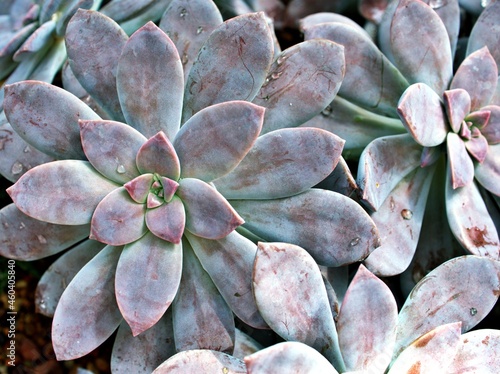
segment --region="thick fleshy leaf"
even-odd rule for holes
[[[97,206],[92,217],[90,238],[111,245],[124,245],[135,241],[143,236],[147,231],[144,217],[146,210],[145,204],[139,204],[132,200],[123,186],[115,190],[104,197]]]
[[[87,264],[80,271],[70,283],[62,295],[54,315],[51,334],[54,351],[58,360],[71,360],[86,355],[104,342],[116,329],[122,321],[122,317],[116,303],[114,283],[116,264],[121,252],[121,248],[107,246]]]
[[[327,2],[320,0],[292,0],[286,5],[285,25],[291,28],[297,28],[300,19],[310,14],[321,12],[341,13],[352,4],[349,0],[341,0],[327,1]]]
[[[67,27],[65,37],[69,62],[73,72],[82,86],[112,118],[110,119],[125,122],[121,109],[116,86],[116,73],[119,57],[128,38],[124,31],[113,21],[99,12],[79,9],[73,16]]]
[[[482,164],[486,157],[486,156],[489,151],[489,147],[487,139],[481,134],[479,134],[475,137],[473,137],[469,140],[464,142],[466,148],[469,154],[477,161]]]
[[[62,2],[57,20],[56,27],[56,32],[58,36],[64,36],[66,29],[68,23],[78,9],[89,9],[93,7],[93,6],[97,7],[97,1],[91,0],[72,0]]]
[[[149,22],[130,37],[125,46],[118,62],[116,81],[119,99],[127,123],[149,138],[162,130],[169,139],[173,139],[178,130],[180,125],[184,82],[182,66],[176,47],[166,34],[153,23]]]
[[[447,152],[449,159],[450,178],[449,182],[454,189],[465,186],[471,183],[474,177],[474,166],[472,160],[469,155],[463,140],[462,140],[458,134],[449,132],[447,136]]]
[[[277,130],[259,137],[252,148],[238,166],[231,172],[225,176],[214,181],[218,190],[228,199],[274,199],[294,195],[304,191],[317,184],[329,175],[334,169],[341,155],[344,140],[331,133],[320,129],[308,128],[294,128]]]
[[[496,144],[500,143],[500,105],[489,105],[482,108],[482,112],[483,111],[489,112],[489,117],[487,125],[481,128],[481,132],[487,139],[489,144]]]
[[[397,67],[411,83],[425,83],[440,96],[447,88],[452,77],[452,54],[447,31],[442,21],[430,6],[421,1],[401,0],[392,19],[390,34],[391,47]]]
[[[182,272],[182,248],[180,244],[173,244],[156,237],[153,233],[148,233],[140,239],[125,246],[119,259],[116,271],[115,284],[116,299],[122,315],[130,327],[135,337],[157,323],[170,305],[177,293]]]
[[[490,4],[481,13],[479,17],[476,21],[472,30],[471,31],[467,47],[467,51],[466,54],[468,55],[475,51],[480,49],[486,45],[494,58],[498,66],[500,66],[500,50],[499,46],[500,36],[500,25],[498,21],[500,17],[500,4],[495,1],[490,1]]]
[[[171,201],[153,209],[148,209],[145,216],[146,224],[149,230],[157,237],[172,243],[180,243],[182,235],[183,235],[186,222],[185,208],[181,200],[175,195]]]
[[[123,22],[133,17],[144,10],[152,3],[156,0],[121,0],[119,1],[112,1],[107,4],[100,9],[101,12],[109,17],[113,18],[117,22]]]
[[[199,110],[211,105],[231,100],[239,100],[252,101],[265,81],[269,67],[272,61],[274,48],[272,34],[269,29],[263,12],[258,13],[251,13],[230,19],[214,30],[203,47],[200,51],[187,79],[183,111],[183,123]]]
[[[320,354],[317,351],[305,344],[291,341],[279,343],[248,356],[244,358],[248,374],[260,374],[285,373],[313,373],[334,374],[338,373],[332,365]]]
[[[484,257],[470,256],[456,258],[446,262],[432,271],[417,284],[408,297],[399,314],[395,352],[395,356],[412,343],[415,339],[441,325],[462,321],[462,332],[468,331],[483,319],[494,306],[500,294],[500,287],[499,280],[500,266],[498,262]]]
[[[142,174],[130,181],[125,184],[124,187],[126,189],[130,196],[135,202],[144,204],[146,202],[153,184],[154,182],[154,174]]]
[[[299,21],[299,28],[303,33],[307,31],[308,28],[315,26],[322,23],[330,23],[334,22],[346,24],[355,28],[362,33],[366,33],[366,30],[357,23],[350,18],[347,17],[340,14],[322,11],[322,12],[311,14],[305,17]]]
[[[186,372],[199,373],[206,372],[230,374],[245,374],[247,373],[244,362],[240,360],[222,352],[210,350],[190,350],[178,353],[166,361],[155,370],[152,374],[185,374]]]
[[[264,348],[261,344],[251,337],[239,329],[237,327],[235,330],[235,344],[233,353],[233,357],[241,359],[260,350]]]
[[[226,236],[237,227],[244,223],[244,221],[221,194],[216,189],[204,182],[200,180],[192,178],[186,178],[179,181],[179,187],[177,194],[181,199],[184,204],[186,212],[186,228],[194,234],[207,239],[220,239]]]
[[[213,282],[233,312],[245,323],[255,328],[267,328],[267,325],[258,311],[252,292],[252,273],[253,263],[257,247],[253,242],[236,232],[233,232],[223,238],[218,240],[211,240],[205,239],[186,233],[186,236],[201,264],[210,276]]]
[[[141,173],[156,173],[161,176],[176,180],[180,177],[180,165],[178,157],[171,142],[162,130],[144,143],[138,151],[136,160],[137,166]]]
[[[317,185],[317,187],[340,193],[346,196],[350,197],[354,195],[358,188],[355,180],[347,163],[343,157],[341,156],[338,163],[333,171],[330,175]]]
[[[322,111],[335,97],[341,85],[345,70],[344,47],[338,44],[325,40],[309,40],[290,47],[281,53],[271,67],[265,81],[253,102],[266,108],[263,132],[267,132],[281,128],[298,126]]]
[[[182,281],[173,304],[173,314],[175,343],[177,351],[195,349],[212,349],[224,352],[232,352],[235,338],[235,326],[232,312],[201,265],[188,242],[182,241],[183,252]]]
[[[34,218],[51,223],[69,225],[80,225],[90,223],[93,212],[97,205],[107,194],[116,189],[117,185],[101,176],[88,162],[76,160],[63,160],[40,165],[27,172],[13,185],[7,191],[20,210]]]
[[[344,365],[338,344],[338,337],[329,302],[321,273],[313,258],[303,249],[295,245],[283,243],[265,243],[259,242],[254,264],[253,283],[254,296],[260,311],[264,319],[275,332],[285,339],[304,343],[316,349],[338,368],[344,370]]]
[[[499,178],[500,174],[500,143],[495,145],[490,145],[489,150],[483,163],[475,165],[475,176],[478,182],[484,187],[495,195],[500,196],[500,183],[498,183]]]
[[[454,89],[445,91],[443,95],[445,109],[447,114],[448,120],[453,131],[453,132],[458,133],[466,116],[470,113],[471,107],[471,99],[469,94],[466,90],[458,88],[459,89]]]
[[[364,266],[361,264],[348,289],[341,308],[337,324],[340,346],[347,370],[372,370],[377,368],[377,373],[384,373],[385,368],[389,365],[395,340],[395,329],[397,322],[397,315],[398,311],[395,299],[387,285],[367,270]]]
[[[197,178],[208,182],[226,174],[236,167],[249,151],[260,133],[264,117],[264,108],[244,101],[232,101],[213,105],[198,112],[185,123],[177,135],[173,143],[181,164],[181,174],[183,178]]]
[[[56,23],[54,20],[48,20],[40,25],[35,32],[30,35],[16,52],[13,56],[13,60],[17,62],[21,61],[29,57],[34,53],[38,52],[44,48],[46,44],[51,44],[53,40]]]
[[[83,149],[92,166],[107,178],[113,181],[121,184],[126,183],[140,174],[135,161],[137,153],[141,147],[147,140],[140,132],[125,124],[112,121],[83,121],[79,121],[81,138]]]
[[[30,144],[45,153],[56,158],[69,159],[85,159],[80,139],[80,133],[78,123],[78,119],[101,119],[91,109],[72,94],[58,87],[43,82],[33,81],[23,81],[6,86],[4,105],[7,118],[15,131]]]
[[[454,0],[422,0],[431,7],[441,20],[446,28],[452,52],[452,56],[454,56],[457,48],[460,26],[462,19],[462,5],[466,0],[461,0],[458,2]]]
[[[246,221],[244,227],[253,233],[268,241],[278,241],[294,243],[306,249],[318,263],[322,265],[336,267],[360,261],[368,256],[374,249],[380,245],[378,231],[374,223],[362,207],[351,199],[343,195],[325,190],[312,189],[306,192],[292,197],[276,200],[234,200],[230,202]]]

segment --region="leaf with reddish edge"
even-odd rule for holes
[[[235,330],[235,345],[233,353],[233,357],[241,359],[262,349],[264,349],[262,345],[251,337],[239,329],[237,327]]]
[[[204,239],[186,232],[186,237],[203,267],[210,276],[215,285],[233,312],[245,323],[255,328],[262,329],[269,328],[259,312],[252,293],[252,273],[253,263],[257,247],[254,243],[237,232],[233,231],[224,238],[217,240],[212,240]]]
[[[490,115],[488,121],[488,122],[485,126],[481,128],[481,132],[487,139],[489,144],[496,144],[500,143],[500,105],[489,105],[482,108],[482,111],[488,111]]]
[[[454,322],[437,327],[418,338],[399,355],[393,363],[388,374],[413,373],[429,373],[434,372],[445,373],[449,367],[458,351],[460,343],[461,322]]]
[[[101,176],[87,161],[71,160],[55,161],[37,166],[26,173],[11,187],[7,191],[18,208],[24,213],[36,219],[51,223],[67,225],[80,225],[90,223],[94,210],[103,197],[119,186]]]
[[[478,323],[488,314],[495,304],[500,294],[499,274],[500,266],[498,262],[488,258],[469,255],[455,258],[444,263],[432,271],[417,284],[408,297],[399,314],[396,339],[395,356],[412,343],[415,339],[439,326],[449,323],[462,321],[462,332],[468,331]]]
[[[162,204],[162,205],[156,208],[146,210],[145,218],[148,229],[157,237],[172,243],[180,243],[182,235],[183,235],[186,222],[186,216],[184,206],[181,200],[175,195],[170,202]]]
[[[146,210],[145,204],[139,204],[132,200],[123,186],[113,191],[104,197],[97,206],[92,217],[90,238],[111,245],[124,245],[135,241],[142,237],[147,231],[144,217]]]
[[[284,243],[263,243],[259,241],[253,269],[253,287],[255,299],[263,318],[273,330],[286,340],[300,341],[314,348],[322,354],[340,370],[345,371],[344,363],[340,352],[337,333],[325,287],[321,273],[313,258],[303,249],[295,245]]]
[[[79,9],[71,19],[66,29],[65,38],[69,61],[71,69],[83,87],[110,116],[114,120],[123,122],[124,120],[118,97],[116,85],[116,71],[120,55],[128,37],[118,24],[109,18],[96,11]]]
[[[150,190],[154,181],[154,174],[142,174],[130,181],[125,184],[124,187],[126,189],[130,196],[135,202],[143,204],[146,203],[148,197],[150,193]]]
[[[475,177],[478,182],[485,188],[494,194],[500,197],[500,185],[499,181],[500,171],[500,143],[495,145],[490,145],[484,161],[480,165],[479,163],[475,165]]]
[[[63,159],[86,159],[81,144],[78,123],[78,119],[101,119],[91,109],[72,94],[60,88],[43,82],[33,81],[24,81],[5,86],[5,97],[4,101],[5,113],[10,124],[19,135],[30,144],[50,156]]]
[[[360,158],[357,178],[358,184],[362,192],[361,199],[371,210],[377,210],[382,204],[396,185],[407,175],[413,170],[420,166],[420,159],[422,151],[422,147],[408,134],[402,134],[375,139],[364,150]]]
[[[344,195],[349,197],[354,195],[358,189],[358,187],[354,178],[345,159],[341,156],[338,163],[332,173],[321,182],[317,186],[317,187],[340,193]]]
[[[273,131],[258,138],[251,150],[235,169],[228,174],[214,181],[216,187],[227,199],[275,199],[298,194],[312,187],[328,176],[335,168],[341,155],[344,140],[331,133],[324,130],[312,128],[293,128]]]
[[[237,227],[244,223],[244,221],[221,194],[214,188],[208,184],[200,180],[192,178],[186,178],[179,181],[179,187],[177,191],[177,196],[179,196],[184,204],[186,212],[186,229],[198,236],[208,239],[220,239],[226,236]]]
[[[181,164],[181,177],[186,178],[197,178],[207,182],[211,181],[228,173],[238,165],[252,147],[260,133],[264,117],[264,108],[244,101],[230,101],[205,108],[198,112],[185,123],[177,134],[173,143]]]
[[[180,126],[184,85],[183,70],[179,55],[175,46],[165,33],[153,23],[149,22],[133,34],[126,43],[118,63],[116,80],[119,99],[127,123],[149,138],[162,130],[169,139],[173,139]]]
[[[439,17],[443,23],[447,31],[447,33],[452,52],[452,56],[454,56],[457,48],[459,34],[462,15],[462,9],[463,3],[468,0],[461,0],[460,4],[454,0],[444,0],[437,3],[433,0],[423,0],[426,4],[430,5],[433,10]]]
[[[173,304],[173,322],[176,350],[203,349],[212,349],[228,353],[233,351],[235,335],[235,327],[233,314],[214,284],[209,275],[202,267],[188,242],[184,240],[182,244],[183,252],[182,281]]]
[[[53,317],[55,310],[60,298],[66,287],[74,277],[82,268],[86,264],[101,250],[104,248],[105,244],[90,240],[85,240],[58,258],[44,273],[37,285],[35,296],[36,311],[48,317]]]
[[[87,157],[94,168],[101,173],[107,178],[113,181],[121,184],[126,183],[140,174],[135,161],[137,153],[141,147],[147,140],[143,135],[133,128],[125,124],[119,122],[100,120],[79,120],[82,147]]]
[[[53,20],[45,20],[47,21],[40,22],[39,26],[23,43],[17,50],[12,57],[13,61],[20,62],[32,56],[36,53],[42,50],[44,46],[52,44],[53,40],[54,40],[53,36],[55,31],[56,26],[56,22]]]
[[[468,42],[466,55],[469,55],[473,52],[485,46],[487,46],[490,52],[494,58],[498,66],[500,66],[500,48],[498,48],[500,41],[500,25],[498,21],[500,17],[500,3],[493,1],[491,1],[489,5],[482,11],[479,17],[474,24],[474,26],[471,31]]]
[[[265,81],[267,73],[272,61],[274,49],[273,38],[263,12],[245,14],[228,20],[214,30],[200,51],[186,81],[183,111],[183,123],[200,110],[211,105],[231,100],[239,100],[252,101]]]
[[[395,331],[397,320],[398,308],[392,292],[386,284],[367,270],[364,266],[360,265],[359,269],[350,284],[341,307],[337,324],[339,343],[347,370],[367,370],[377,368],[379,373],[384,373],[385,368],[389,365],[395,340]]]
[[[471,107],[471,99],[469,94],[466,90],[460,88],[444,91],[443,97],[444,101],[444,106],[447,114],[448,120],[453,131],[453,132],[458,133],[466,116],[470,113]]]
[[[464,142],[466,148],[469,154],[476,160],[480,163],[483,163],[484,160],[489,151],[489,147],[487,139],[483,135],[479,133],[477,136],[473,136],[470,140]]]
[[[295,373],[311,373],[338,374],[334,367],[319,353],[314,349],[307,345],[300,342],[291,341],[289,342],[282,342],[261,350],[244,358],[248,374]]]
[[[409,265],[415,253],[420,235],[426,204],[431,182],[436,168],[431,166],[426,168],[418,168],[406,176],[391,192],[380,208],[371,215],[380,233],[382,245],[373,251],[364,262],[370,271],[380,276],[392,276],[402,273]]]
[[[280,241],[294,243],[306,249],[319,264],[334,267],[340,266],[363,260],[380,244],[378,231],[374,223],[362,207],[351,199],[343,195],[329,191],[317,189],[313,189],[292,197],[276,200],[232,200],[231,203],[246,221],[244,227],[253,233],[268,241]]]
[[[425,83],[440,96],[448,86],[453,74],[452,69],[453,65],[451,49],[447,31],[441,19],[431,7],[421,1],[401,0],[393,16],[390,31],[390,44],[397,67],[410,83]]]
[[[122,248],[107,246],[80,270],[70,283],[62,295],[55,312],[52,327],[51,335],[55,354],[58,360],[72,360],[86,355],[103,343],[117,328],[122,321],[122,317],[116,303],[114,283],[116,265]]]
[[[145,142],[137,153],[136,163],[141,173],[156,173],[160,175],[174,180],[178,180],[180,176],[180,165],[179,160],[173,145],[166,135],[161,131]]]
[[[222,352],[211,350],[195,350],[186,351],[180,352],[170,358],[154,370],[153,374],[172,374],[199,373],[207,372],[216,373],[218,372],[226,374],[246,374],[247,372],[244,363],[240,360]]]
[[[467,151],[466,147],[461,137],[457,134],[449,132],[447,136],[447,151],[449,163],[450,177],[449,182],[454,189],[461,187],[463,187],[472,182],[474,175],[474,165]]]
[[[268,71],[267,78],[253,102],[266,108],[263,129],[263,133],[286,127],[296,127],[320,113],[335,97],[341,85],[345,70],[344,47],[328,40],[309,40],[290,47],[281,53]]]
[[[115,279],[115,288],[117,303],[121,313],[125,320],[131,328],[133,336],[137,336],[158,322],[172,302],[177,292],[181,278],[183,253],[181,244],[173,244],[156,237],[153,233],[148,233],[140,239],[125,246],[118,262]]]

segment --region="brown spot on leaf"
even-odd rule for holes
[[[487,345],[489,345],[489,342],[490,338],[491,337],[487,336],[482,340],[482,344]]]
[[[420,374],[421,370],[421,362],[419,361],[417,362],[411,366],[409,370],[408,369],[408,374]]]
[[[414,343],[415,348],[422,348],[426,346],[429,342],[435,336],[436,332],[431,332],[420,338]],[[420,372],[419,370],[418,372]]]
[[[466,232],[473,244],[477,247],[484,247],[487,245],[495,245],[498,244],[490,241],[487,241],[488,234],[486,226],[481,230],[481,229],[476,226],[473,227],[467,228],[466,227]]]

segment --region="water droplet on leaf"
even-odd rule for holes
[[[23,165],[20,162],[16,161],[12,166],[11,170],[12,174],[16,175],[21,173],[23,169]]]
[[[413,212],[411,210],[407,209],[403,209],[401,212],[401,216],[406,220],[411,220],[413,216]]]
[[[25,228],[26,227],[24,223],[22,221],[19,226],[20,231],[21,230]]]
[[[188,13],[186,9],[184,8],[182,8],[179,15],[182,18],[184,18]]]
[[[357,245],[358,245],[361,240],[361,238],[357,237],[353,239],[352,239],[350,243],[348,244],[352,247],[356,246]]]
[[[473,307],[471,308],[470,309],[470,314],[473,316],[477,314],[477,309]]]
[[[22,151],[25,153],[29,153],[31,150],[29,146],[26,146],[24,150]]]
[[[202,33],[203,31],[203,27],[201,26],[200,25],[197,29],[196,34],[198,35]]]
[[[46,244],[47,242],[46,238],[42,235],[37,235],[37,237],[38,241],[42,244]]]
[[[433,0],[429,1],[429,6],[434,9],[436,9],[440,8],[444,6],[444,0]]]
[[[329,105],[321,112],[322,114],[323,115],[327,117],[328,116],[332,113],[332,109],[330,105]]]
[[[188,58],[187,54],[183,54],[181,60],[181,61],[183,65],[187,64],[188,60]]]
[[[124,165],[119,165],[116,170],[118,172],[116,173],[123,174],[126,172],[125,166],[124,168]]]
[[[491,3],[491,0],[481,0],[481,6],[485,8],[486,7]]]

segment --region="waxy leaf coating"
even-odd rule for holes
[[[200,373],[208,371],[215,373],[219,372],[226,374],[246,374],[247,372],[244,363],[240,360],[222,352],[211,350],[190,350],[178,353],[167,360],[154,371],[153,374],[184,374],[187,372]]]

